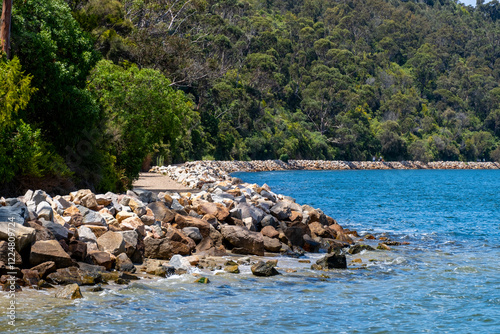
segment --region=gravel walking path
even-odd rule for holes
[[[172,192],[189,192],[193,193],[201,191],[197,189],[191,189],[173,180],[168,176],[157,173],[152,173],[144,172],[140,174],[139,179],[133,183],[133,189],[140,189],[149,190],[156,193],[169,191]]]

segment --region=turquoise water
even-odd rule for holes
[[[274,192],[294,196],[299,203],[321,208],[345,227],[356,229],[360,234],[369,233],[411,243],[388,251],[368,252],[348,257],[349,270],[322,272],[309,270],[311,264],[299,263],[294,259],[280,257],[278,265],[283,275],[271,278],[252,277],[248,266],[244,266],[240,275],[208,273],[211,283],[206,285],[194,284],[192,274],[136,283],[126,288],[118,288],[99,293],[84,293],[85,299],[76,301],[63,301],[53,298],[51,293],[30,292],[20,296],[16,332],[47,333],[61,332],[88,333],[146,332],[153,333],[458,333],[500,333],[500,280],[499,276],[500,238],[500,171],[309,171],[235,174],[247,182],[270,185]],[[359,258],[364,266],[350,262]],[[313,263],[319,255],[309,255]],[[287,274],[285,268],[295,270]]]

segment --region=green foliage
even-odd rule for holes
[[[63,177],[69,176],[69,171],[64,162],[42,138],[40,130],[33,130],[29,124],[25,124],[17,114],[25,108],[36,89],[31,86],[32,77],[23,73],[18,59],[15,56],[13,60],[0,59],[0,177],[1,183],[8,183],[18,176],[28,175],[32,177],[42,177],[50,175],[57,175]]]
[[[21,70],[21,65],[18,58],[14,57],[11,61],[7,61],[3,58],[0,59],[0,128],[9,128],[15,125],[18,118],[18,112],[26,107],[33,93],[36,92],[36,88],[31,87],[32,76],[26,75]]]
[[[168,157],[168,161],[177,161],[186,159],[189,149],[190,133],[189,129],[195,126],[198,116],[191,108],[192,103],[181,91],[177,91],[170,87],[170,81],[159,72],[151,69],[140,69],[134,65],[124,68],[113,64],[109,61],[103,60],[98,63],[91,75],[88,87],[104,111],[106,139],[110,154],[116,158],[116,168],[123,171],[124,176],[130,181],[137,177],[144,159],[148,154],[154,152],[155,145],[161,144],[167,145],[172,155]]]
[[[93,49],[92,42],[81,29],[77,22],[72,16],[69,8],[63,0],[52,0],[42,1],[28,0],[20,2],[13,7],[12,40],[12,46],[13,54],[19,58],[24,70],[32,75],[32,85],[38,89],[32,98],[22,118],[30,124],[37,124],[42,130],[44,137],[50,140],[61,154],[66,154],[66,146],[73,147],[81,140],[82,130],[94,128],[99,118],[98,110],[88,94],[84,89],[87,75],[96,62],[99,56]]]
[[[289,159],[289,158],[288,154],[281,154],[279,158],[279,160],[284,161],[282,162],[288,163]]]

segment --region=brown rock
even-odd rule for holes
[[[314,239],[315,237],[330,238],[335,237],[332,232],[328,227],[326,227],[317,221],[316,221],[314,222],[313,222],[308,225],[311,232],[311,235]]]
[[[48,261],[31,268],[31,270],[35,270],[38,272],[39,276],[39,278],[44,279],[49,274],[56,271],[57,268],[55,262],[51,261]]]
[[[98,284],[101,280],[101,273],[97,271],[93,271],[83,270],[77,267],[71,267],[67,268],[56,269],[57,271],[48,275],[47,279],[48,283],[65,285],[68,284],[89,285]]]
[[[164,203],[160,201],[156,201],[149,204],[148,203],[148,208],[153,212],[155,219],[155,220],[160,221],[163,223],[168,223],[172,222],[175,218],[176,213],[172,210],[168,208],[168,206]]]
[[[132,273],[136,271],[136,269],[132,262],[129,258],[124,252],[116,257],[116,269],[120,271],[131,272],[133,272]]]
[[[68,223],[68,224],[73,226],[78,227],[82,225],[84,225],[84,220],[83,216],[79,213],[72,215],[70,220]]]
[[[216,246],[214,242],[211,238],[207,237],[203,238],[201,242],[197,245],[195,250],[197,255],[212,256],[224,256],[222,255],[215,255],[218,251]],[[225,249],[223,249],[224,254],[225,256]]]
[[[293,222],[302,222],[303,216],[301,212],[295,211],[291,211],[289,218],[290,221]]]
[[[337,234],[336,239],[340,241],[350,243],[348,244],[352,244],[355,242],[350,237],[343,232],[337,232]]]
[[[120,224],[122,230],[134,230],[139,234],[145,236],[145,226],[141,219],[139,217],[135,216],[136,217],[131,217],[123,220]]]
[[[272,226],[268,225],[270,226],[266,226],[261,230],[261,234],[269,238],[276,238],[279,236],[279,232]]]
[[[121,211],[116,214],[116,220],[120,223],[124,220],[133,217],[137,217],[137,215],[136,214],[132,212]]]
[[[233,188],[235,189],[230,189],[226,191],[228,193],[236,197],[241,196],[241,190],[238,188]]]
[[[219,203],[207,202],[203,202],[198,208],[198,214],[203,215],[209,214],[214,216],[215,217],[220,221],[224,221],[229,215],[229,211],[223,204]]]
[[[37,270],[29,269],[24,269],[22,270],[23,276],[23,280],[27,286],[33,286],[33,285],[37,286],[40,279],[39,273]]]
[[[189,201],[190,200],[184,197],[182,197],[178,199],[179,204],[183,206],[184,207],[191,205],[191,202]]]
[[[305,242],[303,236],[306,235],[310,235],[310,230],[307,224],[304,224],[300,222],[293,222],[288,224],[282,224],[282,228],[284,233],[291,244],[295,246],[303,247]]]
[[[98,251],[94,251],[96,252],[91,252],[89,253],[89,257],[91,261],[94,265],[106,267],[106,270],[110,270],[114,267],[116,259],[116,258],[109,253],[108,252]]]
[[[266,236],[263,236],[265,250],[269,252],[273,252],[277,253],[281,251],[282,246],[281,242],[279,240],[275,238],[270,238]]]
[[[142,212],[144,209],[144,215],[146,211],[146,208],[143,202],[142,202],[138,199],[134,198],[130,198],[129,204],[128,205],[131,209],[131,210],[135,212],[136,210]],[[143,209],[143,210],[141,209],[142,207]],[[138,214],[137,212],[136,214]]]
[[[140,217],[140,218],[144,225],[149,226],[153,225],[154,224],[156,220],[153,214],[150,215],[146,214]]]
[[[48,261],[52,261],[55,262],[57,268],[62,268],[71,266],[75,265],[74,261],[71,258],[64,250],[61,246],[58,241],[54,240],[48,240],[46,241],[39,241],[35,242],[31,248],[30,259],[30,265],[35,266],[41,264]]]
[[[80,210],[75,206],[70,206],[70,207],[65,210],[64,209],[63,216],[65,217],[72,216],[76,214],[81,214]]]
[[[324,257],[316,261],[316,264],[320,266],[324,269],[347,269],[347,263],[345,254],[339,251],[336,251],[336,252],[328,254]]]
[[[111,204],[112,203],[112,199],[105,196],[106,195],[99,194],[101,195],[96,195],[96,200],[98,204],[98,205],[107,206]]]
[[[98,207],[98,205],[95,194],[91,193],[88,194],[81,198],[80,203],[83,206],[90,209],[94,209]]]
[[[204,238],[210,235],[211,226],[208,222],[198,218],[188,216],[184,216],[177,214],[175,217],[175,224],[177,224],[177,228],[181,229],[185,227],[197,227],[200,231],[200,232]]]
[[[168,194],[164,194],[163,199],[168,207],[170,208],[173,202],[173,198]]]
[[[108,231],[108,228],[105,226],[90,225],[86,225],[86,227],[87,227],[93,232],[96,237],[97,238],[98,238]]]
[[[309,216],[311,224],[313,222],[320,222],[320,217],[321,213],[317,210],[307,205],[306,204],[303,208],[305,212],[306,210]]]
[[[12,263],[12,257],[8,258],[10,253],[8,245],[8,241],[0,241],[0,261],[6,263],[4,264]],[[16,266],[21,266],[22,264],[22,259],[20,254],[14,248],[14,261],[13,265]],[[10,259],[11,261],[8,260]]]
[[[155,239],[151,237],[146,237],[144,240],[145,251],[144,253],[145,257],[156,259],[162,259],[169,260],[172,256],[177,254],[182,255],[190,255],[195,248],[195,243],[191,239],[191,243],[188,242],[187,244],[180,241],[174,241],[167,238],[161,239]],[[175,239],[183,239],[179,236],[179,232],[171,232],[171,236]]]
[[[69,299],[73,300],[74,299],[78,299],[83,298],[79,287],[78,284],[71,284],[60,289],[56,292],[55,296],[56,298]]]
[[[35,235],[36,241],[52,240],[56,239],[52,232],[47,228],[43,226],[37,221],[28,221],[28,225],[32,228],[35,229]]]
[[[261,261],[257,262],[259,263],[254,264],[251,268],[252,273],[256,276],[260,276],[267,277],[277,275],[281,274],[275,269],[276,264],[277,266],[277,261],[266,261],[268,262]]]
[[[208,214],[207,214],[202,217],[202,220],[206,221],[210,224],[214,226],[216,226],[218,225],[218,221],[216,217],[212,215]]]
[[[243,227],[238,226],[224,225],[221,230],[223,238],[227,241],[234,247],[233,252],[235,251],[241,254],[251,254],[261,256],[263,256],[265,251],[264,244],[264,240],[262,234],[257,232],[253,232],[248,230]]]
[[[82,261],[86,258],[87,252],[87,245],[85,242],[78,240],[72,240],[69,245],[69,253],[72,258],[78,261]]]
[[[331,217],[327,216],[326,217],[327,223],[324,225],[331,225],[336,224],[338,225],[336,220]]]
[[[122,234],[117,232],[108,231],[98,238],[97,241],[98,247],[100,251],[105,251],[116,256],[121,253],[125,252],[125,241]]]
[[[342,232],[343,232],[343,227],[338,224],[333,224],[329,225],[329,228],[337,233]]]

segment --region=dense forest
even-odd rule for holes
[[[12,19],[11,58],[0,59],[0,182],[7,188],[27,186],[42,181],[54,187],[65,187],[65,183],[102,190],[120,190],[130,184],[145,163],[162,164],[200,159],[323,159],[368,160],[381,155],[386,160],[500,160],[500,3],[496,0],[486,3],[479,0],[475,8],[450,0],[139,0],[14,0]]]

